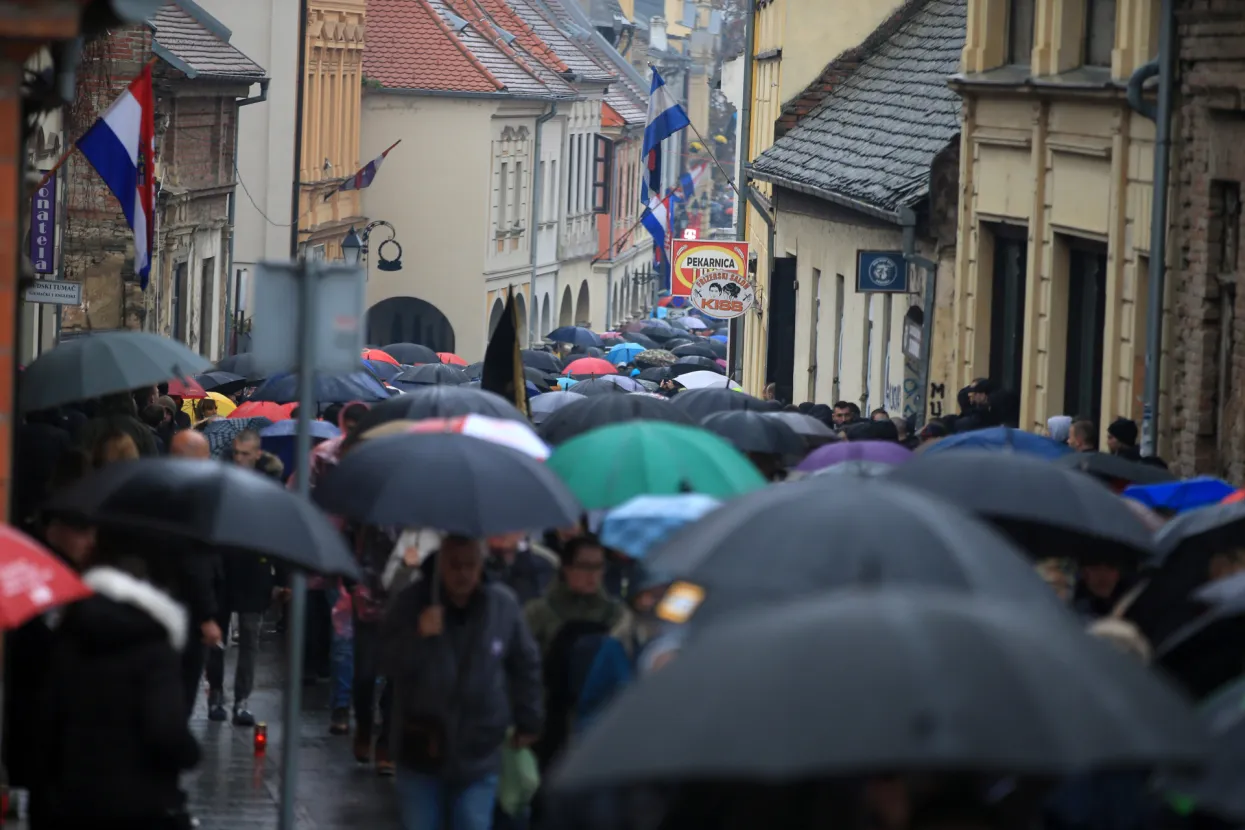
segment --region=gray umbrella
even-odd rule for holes
[[[577,401],[586,399],[585,397],[572,391],[558,391],[536,396],[531,399],[529,406],[533,423],[539,425],[549,418],[553,413]]]
[[[19,390],[20,408],[24,411],[37,411],[157,384],[177,378],[185,378],[210,369],[213,364],[176,340],[144,332],[116,331],[90,335],[64,342],[39,357],[22,372]]]
[[[232,448],[235,437],[247,429],[258,432],[274,424],[270,419],[263,417],[250,417],[252,418],[222,419],[210,422],[203,427],[202,432],[209,442],[212,457],[221,458],[227,455]]]
[[[776,485],[737,500],[681,529],[649,554],[645,562],[649,585],[678,580],[693,583],[705,592],[704,602],[686,611],[696,624],[753,606],[774,604],[836,588],[859,584],[912,585],[978,594],[1044,606],[1063,615],[1055,596],[1016,546],[990,526],[952,505],[913,489],[875,478],[841,479],[813,478]]]
[[[1208,749],[1207,735],[1191,708],[1173,688],[1139,662],[1088,636],[1070,615],[1036,614],[1025,605],[953,593],[861,590],[815,597],[721,623],[689,638],[687,646],[672,662],[623,693],[569,752],[554,780],[559,788],[678,780],[793,781],[845,774],[873,774],[903,771],[992,772],[1056,776],[1096,769],[1197,763]]]

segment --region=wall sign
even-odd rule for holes
[[[43,186],[34,192],[32,199],[29,256],[36,274],[55,274],[56,236],[55,232],[57,205],[56,200],[57,174],[53,174]]]
[[[742,315],[752,307],[754,300],[754,290],[746,274],[740,274],[733,271],[709,271],[697,277],[693,284],[691,298],[692,305],[706,315],[718,319],[731,319]]]
[[[711,273],[733,273],[747,280],[748,275],[749,245],[745,242],[706,240],[673,240],[671,258],[672,266],[671,295],[693,297],[693,284],[702,276]]]
[[[858,251],[857,284],[857,293],[905,293],[909,292],[908,281],[908,272],[902,252],[890,251]]]

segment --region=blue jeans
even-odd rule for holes
[[[331,698],[330,705],[332,709],[350,709],[352,700],[353,668],[353,642],[351,638],[339,636],[334,625],[332,630],[330,651],[331,667]],[[339,588],[335,586],[324,589],[330,610],[335,606],[340,596]]]
[[[402,830],[492,830],[494,808],[499,780],[496,774],[488,775],[464,785],[450,785],[437,778],[404,770],[399,765],[396,777],[396,786]],[[447,816],[450,822],[447,827],[444,820]]]

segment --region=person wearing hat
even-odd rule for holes
[[[1140,460],[1140,453],[1136,446],[1138,435],[1138,428],[1136,422],[1130,419],[1119,417],[1108,426],[1107,446],[1110,452],[1115,455],[1132,460]]]

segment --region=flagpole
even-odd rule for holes
[[[45,171],[43,176],[35,189],[37,191],[46,185],[54,174],[66,163],[68,159],[77,148],[77,143],[75,139],[49,170]],[[130,81],[131,83],[146,71],[153,67],[159,57],[153,55],[145,64],[143,70]],[[128,82],[126,88],[128,89]]]

